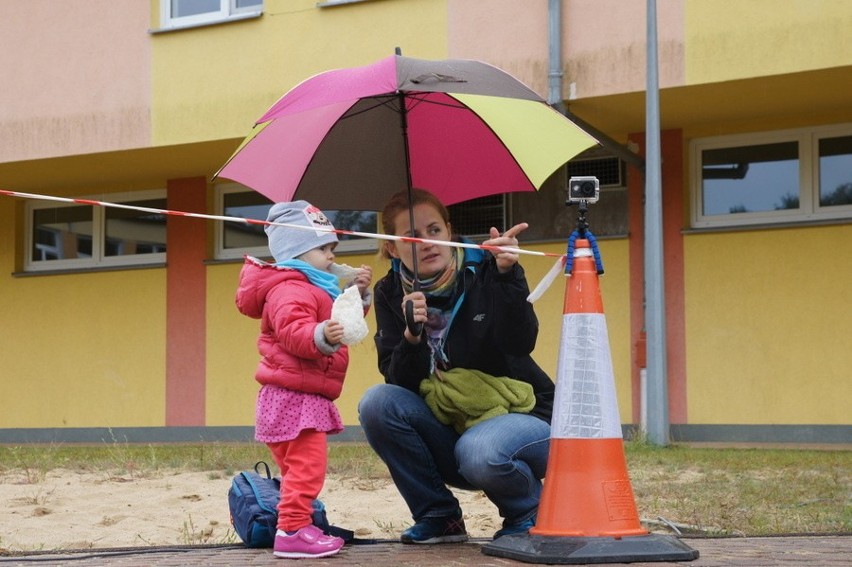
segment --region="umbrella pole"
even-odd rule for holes
[[[412,236],[416,236],[415,223],[413,208],[412,179],[410,167],[410,155],[408,135],[407,116],[407,111],[405,97],[403,91],[398,91],[398,97],[400,105],[401,126],[405,161],[406,180],[407,196],[408,196],[410,229]],[[407,301],[405,311],[406,323],[410,332],[414,336],[420,336],[424,325],[413,321],[414,313],[413,301]],[[420,282],[418,272],[417,247],[416,242],[411,242],[412,254],[413,291],[420,291]],[[399,56],[399,50],[397,47],[397,53]]]

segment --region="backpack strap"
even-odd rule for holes
[[[272,478],[271,471],[268,464],[264,461],[258,461],[254,466],[254,470],[257,474],[262,475],[261,471],[259,470],[260,464],[265,468],[265,472],[266,478],[270,479]]]

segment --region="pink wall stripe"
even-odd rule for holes
[[[206,269],[204,262],[207,254],[206,239],[206,223],[200,219],[172,216],[167,216],[167,247],[166,386],[166,426],[205,426],[206,332]],[[172,210],[195,212],[206,212],[206,180],[202,177],[171,180],[167,183],[167,207]]]
[[[687,423],[685,320],[683,240],[682,230],[685,223],[685,184],[683,164],[683,146],[682,133],[678,130],[661,132],[664,255],[666,315],[669,421],[673,424]],[[640,423],[640,381],[638,360],[645,357],[637,349],[643,327],[644,317],[643,285],[644,277],[644,174],[629,167],[628,175],[630,280],[631,340],[634,346],[631,377],[633,422]],[[629,136],[631,140],[639,145],[644,155],[644,132]]]

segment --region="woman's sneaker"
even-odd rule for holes
[[[340,538],[326,535],[316,526],[311,524],[300,529],[291,535],[281,530],[277,530],[274,545],[274,555],[283,558],[314,558],[330,556],[337,553],[344,544],[344,540]]]
[[[402,543],[426,544],[451,543],[464,542],[468,540],[462,513],[459,509],[454,515],[441,517],[425,517],[403,532],[401,536]]]
[[[531,518],[517,523],[511,523],[507,524],[504,520],[503,527],[494,534],[493,539],[497,539],[507,535],[520,534],[527,533],[534,525],[535,520]]]

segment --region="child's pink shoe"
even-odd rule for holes
[[[274,555],[283,558],[313,558],[329,556],[337,553],[344,544],[344,539],[337,537],[325,535],[320,528],[310,524],[289,535],[281,530],[277,530],[274,545]]]

